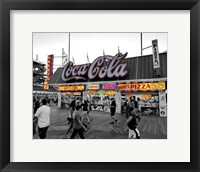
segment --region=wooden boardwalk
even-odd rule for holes
[[[90,114],[93,120],[92,121],[88,126],[88,130],[85,133],[85,138],[88,139],[128,139],[128,129],[127,125],[125,125],[126,120],[125,116],[121,114],[117,114],[116,116],[118,120],[117,124],[113,125],[110,124],[111,120],[109,113],[92,111]],[[140,121],[138,125],[138,129],[139,129],[141,135],[141,139],[167,139],[167,118],[155,117],[151,116],[151,117],[142,116]],[[67,121],[68,111],[67,109],[62,109],[52,108],[51,111],[51,124],[48,130],[47,135],[47,139],[62,139],[62,137],[65,132],[69,126]],[[39,139],[38,134],[34,135],[34,139]],[[69,133],[67,137],[68,138],[70,137],[71,133]]]

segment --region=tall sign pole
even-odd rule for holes
[[[140,34],[141,40],[141,57],[142,55],[142,49],[143,51],[142,44],[142,33]]]
[[[64,66],[64,48],[62,48],[62,66]]]
[[[70,32],[69,34],[69,38],[68,51],[68,56],[70,62]]]
[[[87,62],[90,63],[89,57],[87,52]]]

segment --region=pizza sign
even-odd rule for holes
[[[106,77],[108,78],[119,77],[124,77],[128,72],[126,68],[127,68],[127,63],[121,61],[127,56],[128,53],[122,54],[123,53],[119,53],[114,56],[107,55],[98,57],[98,58],[94,60],[91,64],[79,65],[74,66],[72,62],[67,63],[64,67],[61,74],[61,77],[63,81],[68,81],[73,79],[80,80],[86,80],[86,78],[92,80],[96,78],[98,78],[102,79]]]
[[[130,91],[131,90],[144,90],[142,91],[151,90],[164,90],[166,89],[165,84],[165,82],[159,82],[157,83],[141,83],[125,84],[118,84],[117,86],[117,90],[121,91],[124,90]]]
[[[154,69],[157,68],[161,67],[160,66],[159,54],[158,47],[158,40],[156,39],[157,40],[153,40],[152,43],[153,59],[153,65]]]

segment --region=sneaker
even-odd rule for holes
[[[62,139],[67,139],[67,137],[65,136],[63,136]]]

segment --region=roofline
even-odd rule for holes
[[[128,60],[134,58],[141,58],[141,57],[154,56],[151,54],[147,54],[149,55],[136,56],[132,57],[128,57],[124,58],[124,60]],[[87,63],[76,65],[74,66],[78,66],[82,65],[91,64],[92,62],[91,63]],[[167,50],[166,52],[159,53],[159,55],[163,54],[167,54]],[[64,66],[60,67],[59,66],[56,70],[56,72],[59,68],[63,69]],[[98,57],[97,56],[97,58],[98,58]]]
[[[116,83],[131,82],[148,82],[163,81],[167,81],[167,78],[153,78],[151,79],[139,79],[135,80],[137,79],[133,80],[123,80],[107,81],[99,81],[95,82],[97,81],[91,82],[85,82],[69,83],[65,83],[53,84],[49,84],[47,85],[55,86],[70,85],[84,85],[82,84],[86,85],[93,84],[97,84],[112,83]]]
[[[123,60],[127,59],[136,58],[140,58],[144,57],[153,56],[153,54],[147,54],[145,55],[135,56],[131,57],[127,57]],[[159,55],[163,54],[167,54],[167,51],[165,52],[166,51],[159,53]]]

